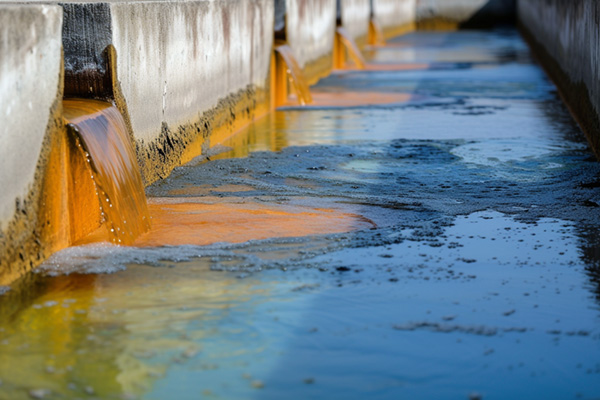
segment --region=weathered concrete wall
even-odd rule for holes
[[[449,28],[470,27],[475,28],[480,27],[487,28],[496,24],[510,22],[514,21],[516,8],[516,0],[417,0],[417,21],[419,29],[436,28]]]
[[[368,38],[369,28],[369,22],[371,13],[370,0],[338,0],[338,21],[351,35],[359,44],[364,44]]]
[[[596,154],[600,158],[600,3],[595,0],[518,0],[518,15],[520,27],[544,66],[559,88],[562,96],[584,130]]]
[[[274,8],[272,0],[234,0],[212,1],[205,0],[180,2],[162,1],[118,1],[102,3],[65,3],[65,51],[67,82],[67,95],[85,95],[98,98],[113,97],[126,116],[137,143],[139,159],[146,184],[168,175],[172,168],[228,134],[214,132],[224,129],[230,133],[243,121],[251,120],[268,101],[268,81],[273,35]]]
[[[6,221],[12,218],[15,212],[15,198],[26,198],[33,183],[37,164],[51,114],[51,110],[59,95],[61,64],[61,32],[62,14],[60,8],[51,6],[16,6],[0,4],[0,140],[2,144],[0,148],[0,180],[2,187],[0,194],[0,226],[4,229]]]
[[[286,0],[286,39],[293,51],[309,82],[314,83],[331,72],[333,65],[333,51],[336,22],[336,0]]]
[[[39,215],[45,173],[49,167],[57,167],[49,159],[51,155],[49,149],[60,129],[60,108],[62,96],[62,70],[61,41],[62,13],[61,7],[42,5],[16,5],[0,4],[0,144],[0,235],[0,284],[4,284],[34,266],[36,261],[47,255],[43,234],[48,232],[54,222],[50,215]],[[50,202],[64,200],[59,192]]]
[[[390,37],[407,32],[414,29],[416,18],[416,4],[417,0],[372,0],[372,11],[373,17],[381,27],[386,37]]]

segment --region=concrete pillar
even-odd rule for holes
[[[381,28],[386,38],[388,38],[408,32],[414,29],[416,17],[416,0],[372,0],[372,13],[375,20]]]
[[[361,45],[365,44],[368,38],[369,28],[369,22],[371,14],[371,9],[370,0],[338,0],[338,19],[341,24],[351,35],[358,44]]]
[[[336,0],[286,0],[286,39],[293,51],[309,83],[313,84],[321,78],[326,76],[331,72],[333,65],[333,51],[337,12],[336,7]]]

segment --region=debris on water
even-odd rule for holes
[[[199,349],[197,348],[198,347],[192,346],[188,348],[182,353],[182,355],[183,357],[189,359],[194,357],[199,353]]]
[[[444,324],[429,322],[413,322],[415,323],[399,324],[393,325],[393,329],[400,331],[405,331],[428,330],[433,332],[446,333],[453,333],[455,332],[480,336],[494,336],[501,332],[508,333],[512,332],[519,333],[523,333],[527,331],[527,328],[518,327],[502,328],[483,326],[453,325]]]
[[[34,399],[44,399],[52,393],[50,390],[46,389],[33,389],[29,391],[29,396]]]
[[[265,386],[264,382],[260,380],[256,380],[251,382],[251,386],[256,389],[263,389]]]
[[[469,394],[468,399],[471,400],[483,400],[483,396],[480,394],[476,392],[472,392],[474,393]]]

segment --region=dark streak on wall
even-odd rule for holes
[[[112,95],[110,71],[108,64],[108,55],[106,49],[112,42],[111,18],[109,3],[63,3],[62,5],[64,13],[63,32],[62,31],[65,65],[65,96],[102,99],[110,99]]]

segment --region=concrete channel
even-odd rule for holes
[[[598,5],[592,0],[562,1],[534,0],[195,0],[189,1],[0,2],[0,230],[0,399],[61,398],[334,398],[539,399],[594,398],[600,395],[600,274],[598,134]],[[73,113],[77,103],[98,105],[89,116],[89,127],[115,118],[135,160],[130,163],[145,188],[152,227],[123,246],[112,244],[102,197],[115,197],[97,179],[99,161],[82,131],[86,116]],[[275,48],[287,45],[312,93],[312,103],[302,106]],[[366,64],[359,68],[339,39],[340,26],[357,45]]]

